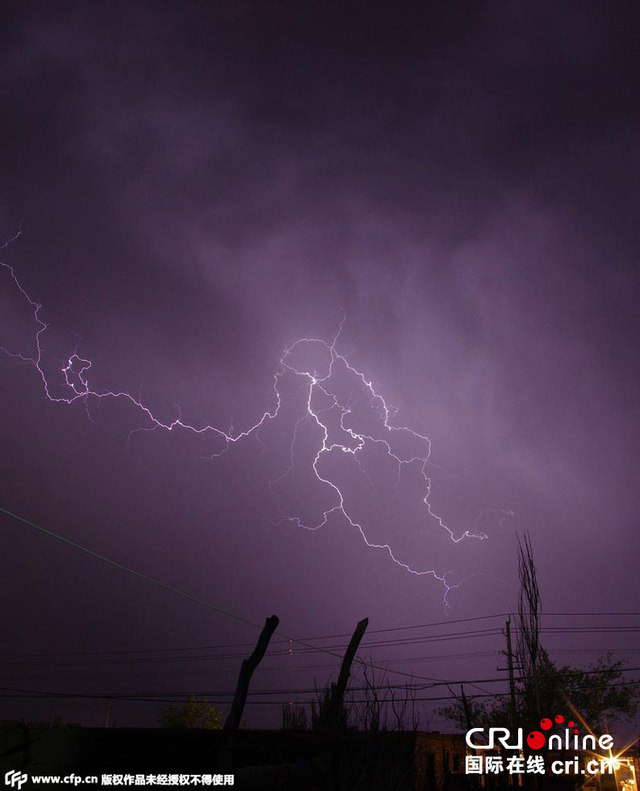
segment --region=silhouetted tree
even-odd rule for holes
[[[308,727],[307,713],[303,705],[291,703],[282,705],[282,729],[292,731],[305,731]]]
[[[214,705],[203,698],[199,699],[192,693],[184,702],[169,705],[161,709],[159,715],[159,722],[164,728],[205,729],[217,730],[221,729],[223,717],[221,712]]]
[[[517,687],[517,720],[523,727],[534,729],[542,716],[569,711],[578,718],[582,718],[593,728],[599,726],[604,728],[614,720],[634,718],[640,703],[640,683],[628,682],[623,675],[625,662],[613,659],[610,653],[586,668],[577,668],[567,665],[556,667],[541,644],[540,635],[541,599],[530,535],[526,532],[522,539],[518,536],[518,567],[520,583],[520,593],[518,605],[518,640],[516,656],[520,671]],[[475,727],[503,726],[511,721],[508,696],[497,696],[491,702],[481,703],[469,698],[467,714],[461,699],[452,705],[439,711],[466,731],[468,718]]]

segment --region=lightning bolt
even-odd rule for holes
[[[141,398],[126,391],[96,389],[90,382],[92,361],[79,356],[77,347],[60,369],[62,394],[56,393],[45,372],[43,361],[43,336],[49,326],[41,317],[42,305],[35,301],[21,284],[12,266],[0,261],[0,266],[7,271],[15,287],[30,308],[36,328],[34,336],[34,354],[29,356],[0,347],[4,354],[32,366],[40,378],[45,396],[50,402],[68,405],[83,400],[87,414],[89,399],[114,399],[127,401],[144,416],[149,425],[133,431],[165,430],[170,432],[178,428],[199,435],[212,435],[222,444],[211,458],[220,457],[233,445],[253,435],[260,441],[258,432],[266,423],[277,420],[283,404],[281,384],[285,376],[299,381],[298,392],[304,392],[304,412],[295,424],[290,449],[290,465],[281,475],[269,482],[271,489],[290,474],[295,464],[295,450],[299,429],[305,422],[315,427],[320,438],[311,466],[315,478],[327,491],[333,501],[316,524],[307,524],[300,516],[288,515],[279,522],[289,522],[304,530],[315,531],[325,526],[332,516],[339,516],[358,533],[367,548],[384,552],[393,563],[411,575],[431,577],[443,586],[444,604],[448,606],[448,593],[461,585],[448,581],[453,573],[414,567],[400,558],[389,543],[378,543],[370,539],[364,526],[350,513],[342,487],[323,469],[328,466],[322,460],[334,453],[342,453],[355,461],[360,472],[373,483],[361,464],[362,455],[371,448],[379,448],[396,468],[395,489],[397,493],[403,470],[410,467],[419,468],[423,486],[422,500],[427,518],[433,520],[455,545],[466,539],[485,540],[486,534],[468,529],[457,535],[433,510],[430,502],[431,480],[428,474],[432,445],[428,437],[408,427],[393,425],[396,410],[390,406],[362,371],[358,370],[337,347],[346,319],[344,315],[331,342],[317,338],[300,338],[284,350],[273,378],[273,407],[263,412],[257,421],[242,431],[226,430],[210,424],[196,426],[184,421],[181,414],[167,422],[157,417]],[[377,421],[377,431],[356,430],[353,400],[356,389],[366,394],[369,409]],[[325,360],[322,372],[304,362],[317,355],[318,350]],[[403,453],[397,446],[407,439],[414,449]],[[342,443],[332,438],[336,424],[345,439]],[[6,247],[19,237],[20,231],[0,248]],[[333,416],[334,429],[329,426]]]

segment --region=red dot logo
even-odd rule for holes
[[[548,730],[552,727],[552,723],[550,719],[548,718],[542,718],[540,722],[540,726],[544,731]]]
[[[527,743],[530,749],[535,750],[539,750],[544,746],[545,742],[545,738],[544,734],[539,731],[534,731],[529,733],[527,737]]]
[[[564,721],[564,719],[563,715],[559,715],[561,714],[555,716],[554,720],[556,724],[562,724]]]
[[[575,725],[574,721],[570,720],[567,725],[568,725],[569,728],[573,728]]]

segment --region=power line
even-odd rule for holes
[[[220,614],[258,629],[262,629],[262,625],[217,606],[206,600],[188,593],[176,587],[154,577],[147,575],[97,552],[83,545],[22,517],[0,506],[0,512],[22,524],[27,526],[49,537],[59,541],[109,565],[117,568],[142,580],[156,585],[185,599],[206,607]],[[312,646],[306,641],[294,638],[282,632],[276,632],[283,638],[291,642],[304,646],[309,649],[322,652],[342,660],[342,656],[329,648]],[[366,662],[360,658],[356,658],[356,662],[367,665],[374,669],[385,670],[384,668],[377,666],[370,662]],[[387,671],[405,676],[418,677],[398,670]],[[425,677],[419,676],[425,680],[438,680]]]
[[[436,681],[426,684],[421,683],[403,684],[374,684],[376,691],[404,690],[410,689],[418,691],[443,686],[471,685],[501,683],[506,682],[502,676],[476,679],[456,679]],[[265,690],[249,690],[247,694],[253,696],[314,694],[319,690],[314,688],[280,688]],[[99,693],[108,697],[130,697],[138,695],[147,698],[160,696],[176,698],[183,698],[188,696],[183,692],[175,693],[163,692],[154,692],[124,693],[109,692]],[[197,694],[208,697],[233,697],[235,690],[209,690]],[[557,679],[570,678],[576,675],[575,671],[569,670],[564,672],[540,673],[541,678],[548,676]],[[614,687],[623,684],[639,684],[640,680],[632,680],[628,682],[616,682],[612,683],[604,681],[600,684],[589,682],[589,686],[603,686]],[[597,676],[605,672],[600,669],[578,671],[580,676]],[[369,690],[372,685],[359,686],[350,686],[349,693]],[[31,694],[39,691],[0,687],[0,691],[23,692]],[[618,672],[623,673],[636,672],[640,671],[640,666],[625,668],[620,668]],[[527,681],[526,677],[518,676],[514,680],[518,682]],[[44,694],[66,695],[68,693],[52,693],[40,691]],[[587,686],[586,682],[576,688],[583,688]]]
[[[99,699],[125,702],[176,703],[175,697],[146,697],[142,695],[129,695],[105,693],[66,693],[38,690],[27,690],[4,688],[0,688],[5,694],[0,695],[0,699],[9,698],[40,698],[63,699]],[[458,695],[453,695],[436,697],[430,696],[421,697],[415,696],[408,696],[403,698],[387,699],[383,698],[379,699],[379,704],[386,704],[408,702],[438,702],[454,700],[458,700]],[[278,706],[287,705],[293,702],[300,704],[311,704],[315,699],[293,701],[288,700],[270,701],[247,700],[246,705],[271,705]],[[616,688],[638,685],[639,681],[635,680],[613,684],[591,684],[578,687],[578,689]],[[483,692],[475,694],[467,695],[468,699],[491,698],[506,698],[508,693],[495,693]],[[346,702],[350,704],[369,703],[369,699],[356,700],[349,698]],[[193,694],[203,697],[207,694],[198,692]],[[223,705],[225,701],[217,701]]]
[[[168,583],[140,572],[113,559],[99,553],[81,544],[22,517],[0,506],[0,512],[19,522],[32,528],[49,537],[66,544],[107,564],[117,568],[138,578],[156,585],[185,599],[206,607],[224,616],[246,624],[261,630],[262,625],[224,609],[206,600],[188,593]],[[316,648],[302,641],[280,632],[282,638],[290,642],[295,642],[309,648]],[[329,649],[320,648],[319,650],[331,653]]]
[[[235,642],[237,643],[214,644],[191,646],[181,646],[156,648],[101,650],[74,652],[31,652],[9,653],[0,654],[0,658],[11,657],[63,657],[149,653],[181,652],[214,650],[232,648],[244,648],[253,646],[254,642]],[[368,635],[453,625],[470,622],[507,617],[510,613],[497,613],[489,615],[406,626],[367,630]],[[611,617],[618,616],[640,616],[639,612],[575,612],[573,613],[542,613],[542,619],[546,616],[564,616],[568,617],[595,616]],[[336,634],[304,636],[296,639],[300,641],[316,641],[330,639],[349,638],[351,633],[340,633]],[[271,640],[272,645],[291,643],[291,638],[283,638],[278,640]],[[557,631],[562,627],[543,627],[544,629]],[[607,630],[615,631],[619,627],[607,627]],[[591,629],[605,628],[597,625]],[[573,627],[579,629],[584,627]]]
[[[157,653],[152,649],[142,649],[130,652],[95,652],[34,654],[2,654],[0,660],[0,665],[7,667],[18,665],[25,667],[45,667],[51,665],[84,666],[99,665],[172,663],[203,661],[232,660],[245,657],[245,652],[186,655],[189,650],[198,650],[194,647],[190,649],[174,649],[180,652],[180,656],[146,656],[150,653]],[[361,644],[364,649],[402,647],[477,638],[491,637],[500,634],[500,629],[480,630],[402,639],[372,641]],[[553,634],[609,634],[613,633],[634,634],[640,631],[640,627],[625,627],[601,630],[594,627],[585,627],[553,630]],[[344,650],[345,645],[316,646],[297,640],[296,642],[303,647],[294,651],[293,656],[302,656],[319,652],[333,654],[337,651]],[[269,657],[291,656],[292,649],[270,651]],[[591,651],[595,649],[565,649],[569,651]],[[291,644],[292,640],[288,639],[277,643]],[[627,651],[635,649],[618,648],[612,650]],[[37,660],[25,661],[19,657]],[[213,646],[211,648],[221,648],[225,646]],[[164,649],[162,653],[167,653],[169,649]],[[553,649],[559,653],[563,649]],[[607,651],[602,648],[596,650]]]
[[[16,660],[0,661],[0,665],[5,666],[19,665],[25,667],[37,667],[51,665],[88,666],[93,665],[126,664],[150,664],[172,662],[206,661],[243,658],[246,653],[222,653],[220,654],[205,654],[192,656],[128,657],[116,657],[110,656],[103,658],[96,656],[84,658],[75,658],[49,659],[45,661],[26,662]],[[363,643],[361,648],[366,649],[385,647],[401,647],[426,643],[458,640],[498,635],[500,630],[481,630],[476,632],[462,633],[456,633],[429,638],[394,641],[383,641]],[[336,652],[346,649],[345,645],[314,646],[296,641],[304,647],[295,651],[293,656],[301,656],[317,653],[329,653],[334,656]],[[268,652],[270,657],[290,656],[293,649]]]
[[[588,616],[602,616],[606,617],[625,616],[640,616],[640,612],[624,611],[626,612],[583,612],[561,613],[548,613],[542,612],[540,617],[551,616],[563,616],[575,617]]]
[[[81,544],[54,532],[20,516],[0,507],[0,511],[11,518],[54,539],[66,544],[107,564],[117,568],[138,578],[156,585],[183,598],[206,607],[224,616],[252,626],[261,630],[261,625],[241,616],[235,614],[199,597],[194,596],[172,585],[138,571],[115,560],[99,553]]]
[[[212,650],[236,647],[253,646],[253,643],[238,643],[236,644],[224,644],[208,646],[198,646],[169,649],[140,649],[113,651],[25,653],[0,654],[0,658],[53,658],[58,657],[65,658],[86,657],[90,659],[98,656],[115,657],[121,654],[133,654],[166,653],[173,651],[183,653],[200,650]],[[437,642],[452,639],[499,634],[500,629],[491,629],[462,632],[411,638],[363,642],[362,647],[396,646],[418,644],[425,642]],[[306,641],[323,639],[324,638],[288,638],[284,640],[273,641],[274,645],[296,642],[305,648],[296,653],[322,652],[345,649],[347,645],[342,643],[328,646],[319,646],[311,645]],[[245,652],[210,655],[226,658],[236,658],[244,656]],[[289,649],[277,651],[270,651],[270,655],[289,654]],[[162,660],[163,656],[156,659]]]
[[[201,646],[132,649],[81,651],[83,652],[34,652],[6,653],[0,654],[0,658],[7,657],[50,657],[108,655],[147,653],[182,652],[201,650],[215,650],[220,649],[254,647],[254,642],[239,642],[233,643],[207,645]],[[504,613],[482,616],[401,627],[394,627],[367,631],[368,635],[385,633],[394,631],[427,628],[444,625],[453,625],[470,622],[504,617]],[[341,633],[339,634],[305,636],[296,639],[300,642],[325,640],[351,637],[351,633]],[[291,643],[291,638],[285,637],[279,640],[272,640],[271,645]]]
[[[0,506],[0,512],[20,523],[105,563],[140,579],[158,586],[187,600],[204,606],[222,615],[261,630],[261,625],[244,617],[237,615],[206,600],[188,593],[170,584],[128,566],[16,514]],[[362,648],[371,648],[385,646],[412,645],[425,643],[463,639],[479,636],[492,636],[500,632],[495,629],[488,629],[468,632],[386,641],[380,641],[363,644]],[[307,641],[277,632],[285,640],[305,647],[296,653],[322,652],[340,659],[342,656],[335,652],[344,649],[344,645],[332,646],[314,646]],[[382,667],[359,657],[355,660],[360,664],[382,671],[433,682],[442,682],[442,680]],[[608,633],[616,629],[607,626],[594,629],[576,627],[565,631],[567,633]],[[407,630],[414,628],[426,628],[426,624],[406,627],[393,627],[382,630],[376,630],[376,633]],[[476,620],[486,620],[497,616],[493,615],[460,620],[459,622],[470,622]],[[618,631],[627,632],[640,631],[637,627],[618,627]],[[452,622],[443,621],[431,625],[448,625]],[[561,633],[561,629],[551,627],[548,631]],[[289,654],[288,650],[270,654],[275,655]],[[225,655],[220,658],[238,658],[231,655]]]
[[[412,663],[441,660],[470,659],[495,656],[499,653],[497,649],[490,651],[429,656],[405,657],[386,659],[379,659],[378,663],[385,665],[385,672],[394,673],[393,669],[386,666],[386,663]],[[66,680],[71,679],[92,680],[96,677],[94,673],[79,675],[78,669],[70,668],[70,673],[50,671],[47,665],[42,665],[44,672],[34,672],[31,667],[26,668],[29,678]],[[306,673],[317,670],[335,670],[335,664],[289,665],[268,666],[266,656],[264,667],[260,667],[262,673],[284,672],[293,673]],[[635,655],[640,654],[640,649],[610,649],[567,649],[547,652],[553,654],[577,653],[612,652],[617,651]],[[185,678],[185,670],[163,671],[159,674],[154,672],[154,678]],[[211,669],[207,667],[201,668],[191,667],[188,672],[190,677],[205,675],[211,676]],[[25,674],[13,669],[3,675],[8,679],[22,678]],[[216,674],[237,674],[237,666],[232,668],[216,668]],[[407,673],[406,676],[413,679],[421,677],[414,673]],[[129,674],[118,673],[116,679],[127,678]],[[137,669],[133,674],[136,679],[139,675]]]

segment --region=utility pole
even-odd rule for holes
[[[461,683],[460,687],[464,713],[466,722],[467,730],[471,730],[472,726],[471,719],[471,715],[467,699],[464,691],[464,687]]]
[[[515,685],[512,647],[510,625],[510,617],[506,622],[507,657],[509,677],[510,699],[510,705],[511,723],[512,729],[515,729],[516,721],[516,708]]]
[[[515,685],[514,670],[513,655],[510,624],[510,616],[505,624],[505,633],[507,649],[506,653],[509,678],[510,702],[510,720],[511,732],[514,733],[516,728],[516,704]],[[511,787],[515,786],[515,781],[514,777],[510,777],[508,782]]]

